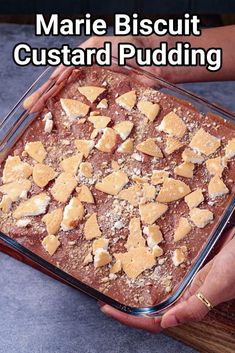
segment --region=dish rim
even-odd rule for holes
[[[221,217],[215,229],[204,244],[192,266],[178,286],[170,296],[156,305],[144,307],[134,307],[122,304],[108,296],[88,285],[62,270],[25,247],[4,233],[0,232],[0,239],[11,248],[20,253],[65,282],[98,300],[102,301],[123,312],[138,316],[156,316],[161,315],[178,300],[205,262],[211,251],[221,236],[228,222],[232,216],[235,209],[235,197],[233,197]],[[18,117],[17,123],[22,120],[18,127],[14,130],[9,129],[6,134],[9,135],[8,140],[4,139],[0,144],[0,158],[3,148],[7,149],[13,137],[18,131],[25,120],[32,114],[29,109],[27,110],[22,107],[25,98],[33,93],[37,87],[45,84],[47,75],[54,71],[55,67],[49,67],[42,73],[26,91],[18,102],[13,107],[0,124],[0,133],[4,134],[3,130],[7,122]],[[151,73],[147,72],[143,69],[134,67],[128,64],[120,69],[130,70],[134,73],[140,74],[156,82],[156,84],[188,97],[192,100],[202,105],[206,105],[210,110],[218,112],[225,119],[230,121],[235,125],[235,114],[231,113],[225,109],[183,88],[177,86]],[[60,76],[51,81],[49,86],[42,93],[39,99],[54,86]],[[113,64],[117,65],[117,59],[113,56]],[[18,139],[24,131],[18,132],[22,133],[15,138]],[[37,111],[34,115],[35,119],[37,116]],[[107,70],[113,70],[109,66]],[[29,124],[34,120],[32,119]]]

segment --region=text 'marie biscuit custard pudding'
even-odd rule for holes
[[[100,68],[82,68],[74,71],[74,80],[69,83],[55,96],[48,100],[43,110],[16,143],[9,156],[1,165],[0,194],[0,230],[27,248],[71,275],[123,304],[137,307],[153,305],[165,299],[181,281],[214,229],[234,194],[235,154],[235,134],[233,125],[211,114],[202,115],[190,104],[143,85],[123,74]]]

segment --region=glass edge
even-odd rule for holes
[[[16,103],[9,111],[0,123],[0,130],[2,127],[11,116],[14,112],[22,103],[26,97],[30,92],[31,91],[33,91],[36,85],[45,77],[48,72],[53,71],[52,68],[53,67],[47,67],[33,82],[23,94],[21,97]],[[25,111],[27,111],[26,108]]]
[[[183,280],[176,291],[168,298],[164,301],[154,306],[138,308],[124,305],[109,297],[56,267],[20,244],[8,236],[1,232],[0,233],[0,239],[6,244],[12,248],[47,270],[60,279],[66,282],[75,288],[78,289],[96,299],[101,300],[117,309],[130,314],[140,316],[154,316],[161,315],[163,311],[167,309],[177,301],[205,261],[217,241],[221,235],[235,208],[235,198],[234,198],[224,213],[224,214],[217,227],[210,237],[200,254],[199,254],[195,263],[189,272]],[[183,88],[177,86],[141,68],[136,68],[129,64],[121,68],[124,69],[131,70],[158,82],[157,83],[179,93],[190,97],[201,104],[205,104],[211,109],[215,110],[220,114],[228,116],[235,122],[235,114],[213,103],[211,103],[205,99]],[[25,98],[29,93],[33,93],[36,85],[40,83],[48,73],[54,72],[55,67],[47,67],[30,86],[14,106],[5,117],[0,125],[0,129],[22,103]],[[112,57],[112,64],[118,64],[116,57]],[[56,82],[57,77],[53,82]]]

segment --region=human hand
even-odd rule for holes
[[[126,36],[119,36],[91,37],[80,45],[81,48],[99,48],[104,46],[104,42],[112,42],[112,56],[117,57],[118,55],[118,44],[123,43],[130,43],[138,48],[151,48],[153,49],[159,46],[161,42],[167,42],[169,48],[173,47],[176,41],[176,37],[166,35],[159,37],[155,35],[145,36],[133,36],[130,35]],[[141,68],[144,70],[155,75],[171,82],[177,82],[177,76],[176,74],[179,69],[180,68],[168,66],[153,66],[146,66]],[[127,64],[131,65],[135,67],[140,68],[136,63],[134,58],[131,59],[127,60]]]
[[[209,301],[214,306],[235,298],[235,273],[234,269],[235,263],[235,239],[233,237],[211,261],[198,272],[191,285],[177,304],[166,312],[162,317],[148,318],[142,318],[129,315],[121,312],[107,305],[102,305],[101,310],[103,313],[115,319],[128,326],[145,330],[156,333],[161,331],[161,329],[179,325],[191,321],[201,321],[207,314],[209,310],[196,296],[196,293],[201,292]],[[235,227],[224,236],[229,240],[235,233]]]
[[[68,67],[63,65],[59,65],[53,72],[47,81],[36,91],[24,100],[23,107],[33,112],[37,112],[42,108],[49,97],[52,96],[57,89],[63,81],[69,77],[74,68],[72,65]],[[139,36],[136,37],[132,36],[119,37],[117,36],[106,36],[104,37],[91,37],[80,45],[81,48],[99,48],[103,46],[104,42],[111,41],[112,43],[112,55],[117,57],[118,49],[118,44],[122,42],[130,42],[137,47],[143,48],[148,46],[152,46],[160,44],[160,42],[164,40],[173,46],[173,37],[167,36],[161,37],[151,36],[147,37]],[[161,67],[152,66],[144,68],[149,72],[152,73],[165,79],[174,82],[173,77],[168,76],[166,75],[172,71],[170,67],[166,67],[163,71]],[[138,67],[133,58],[127,62],[134,66]],[[48,92],[48,89],[53,82],[56,82],[56,86],[51,88]],[[120,69],[121,72],[121,66]]]
[[[231,80],[235,79],[234,53],[233,49],[235,42],[235,26],[227,26],[223,27],[207,29],[202,31],[202,35],[198,37],[191,36],[181,37],[165,35],[160,37],[155,35],[147,36],[117,36],[91,37],[79,46],[84,49],[89,47],[96,48],[102,47],[105,41],[112,41],[112,55],[117,57],[118,49],[118,44],[121,42],[133,43],[137,48],[158,48],[161,42],[167,42],[169,48],[174,47],[177,41],[185,41],[190,43],[192,47],[203,47],[205,50],[211,47],[215,47],[219,44],[223,50],[223,66],[218,72],[209,72],[205,67],[197,66],[150,66],[144,67],[145,70],[172,83],[192,82],[222,80]],[[70,74],[73,68],[60,65],[53,73],[47,82],[25,100],[23,105],[25,109],[31,109],[33,106],[33,112],[37,111],[41,107],[48,97],[48,94],[52,94],[53,90],[47,94],[43,94],[52,81],[56,81],[58,86],[58,81],[62,81],[66,76]],[[134,59],[127,61],[134,66],[137,66]],[[33,105],[39,100],[36,107]],[[229,34],[230,40],[228,41],[227,39]]]

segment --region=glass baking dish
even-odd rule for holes
[[[223,213],[197,257],[181,282],[166,299],[161,302],[149,307],[132,307],[124,305],[99,291],[91,287],[65,272],[23,246],[15,240],[0,232],[0,240],[10,248],[30,260],[41,268],[53,275],[53,276],[82,291],[96,299],[106,303],[122,311],[133,315],[146,316],[155,316],[160,315],[176,302],[181,296],[205,262],[216,244],[221,237],[227,224],[232,217],[235,206],[235,200],[234,193],[232,193],[229,204]],[[5,160],[14,144],[40,112],[48,98],[53,96],[65,86],[67,82],[73,81],[73,73],[76,68],[72,67],[54,70],[56,69],[50,67],[41,75],[25,93],[20,100],[3,120],[0,125],[0,163]],[[130,66],[118,67],[116,59],[113,58],[112,66],[108,68],[114,72],[121,72],[138,81],[179,99],[190,104],[203,114],[209,112],[227,121],[235,128],[235,115],[187,91],[165,81],[143,70]]]

